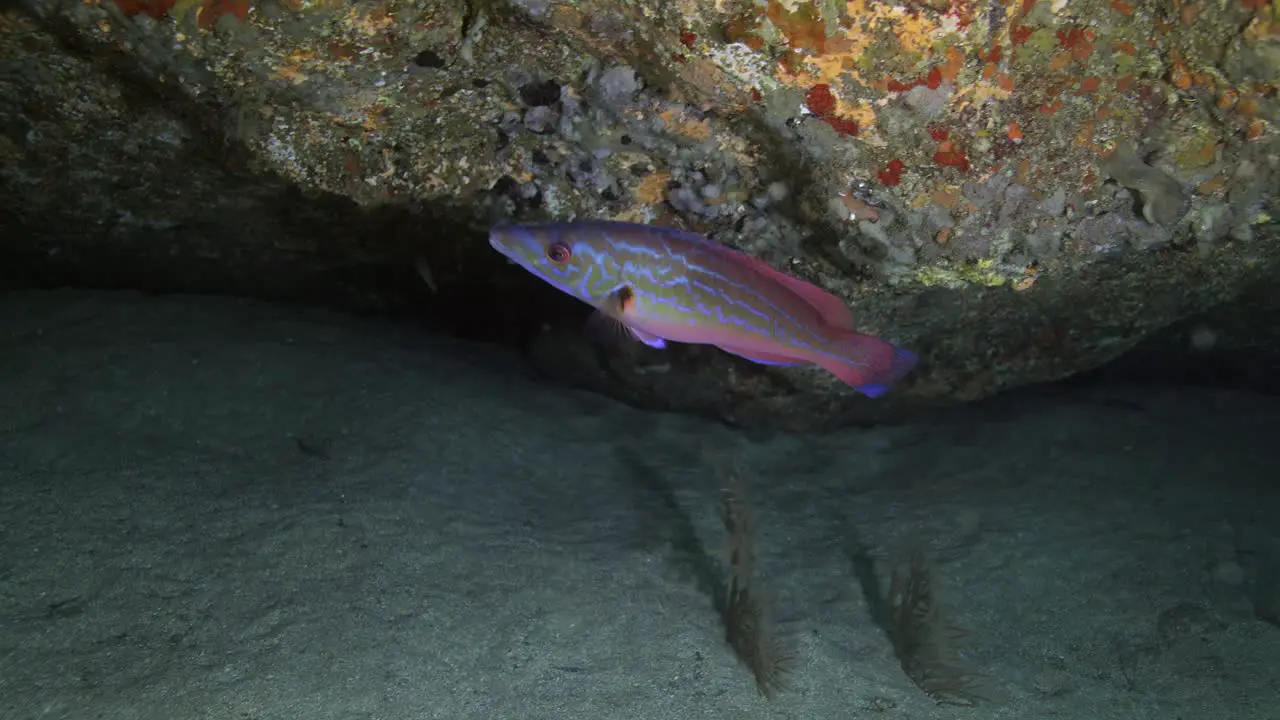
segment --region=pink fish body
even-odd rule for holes
[[[817,364],[868,396],[879,396],[915,366],[915,355],[884,340],[855,331],[851,311],[841,299],[813,285],[787,275],[750,256],[693,233],[665,227],[616,222],[590,221],[494,228],[489,243],[502,254],[555,287],[596,307],[601,315],[622,324],[636,338],[654,347],[664,347],[664,341],[711,345],[759,363],[781,365]]]

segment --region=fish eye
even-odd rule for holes
[[[570,258],[572,253],[569,247],[562,243],[554,243],[548,247],[546,253],[547,257],[553,262],[560,264],[567,262]]]

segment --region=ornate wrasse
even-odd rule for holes
[[[560,290],[596,307],[599,317],[624,327],[629,334],[650,346],[663,347],[666,340],[696,344],[708,344],[759,363],[783,365],[817,364],[866,395],[877,397],[914,367],[916,356],[879,338],[855,332],[850,310],[841,299],[817,287],[776,270],[761,261],[696,234],[666,227],[603,221],[580,222],[498,227],[490,232],[490,244],[503,255]]]

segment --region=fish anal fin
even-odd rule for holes
[[[759,364],[783,366],[795,366],[809,364],[808,361],[774,353],[732,347],[720,346],[722,350]]]

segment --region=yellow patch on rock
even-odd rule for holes
[[[692,121],[677,117],[674,111],[668,110],[659,114],[671,131],[694,140],[704,140],[710,136],[710,123],[706,120]]]
[[[658,204],[665,201],[666,189],[671,177],[669,173],[663,172],[656,172],[644,177],[636,188],[636,195],[640,202],[649,205]]]
[[[903,53],[928,55],[936,39],[946,32],[944,27],[922,13],[910,13],[906,7],[864,0],[849,0],[846,4],[846,16],[857,19],[853,26],[827,41],[839,50],[815,57],[805,57],[803,67],[807,72],[792,72],[781,66],[775,78],[785,84],[806,88],[816,83],[836,84],[846,76],[864,84],[870,84],[861,74],[856,63],[870,48],[875,40],[875,31],[883,25],[888,25],[897,39]]]

